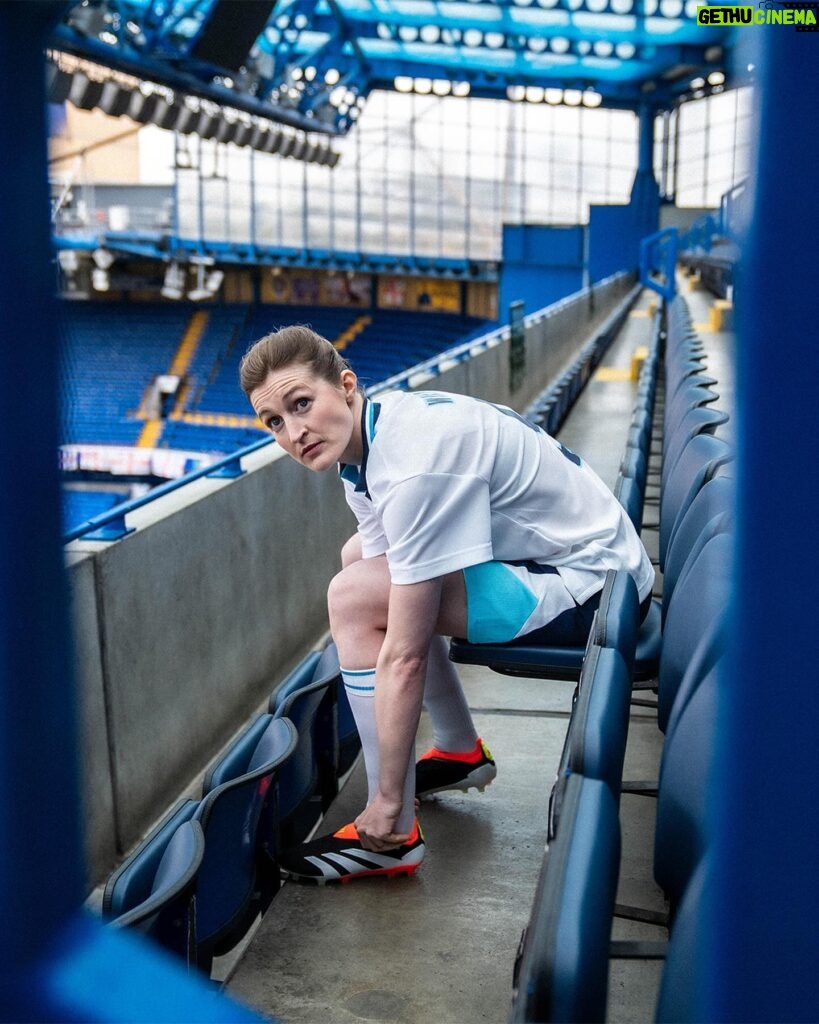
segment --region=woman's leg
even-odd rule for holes
[[[331,630],[338,649],[346,691],[361,738],[368,781],[368,800],[372,799],[378,787],[378,740],[375,722],[375,668],[386,631],[391,583],[386,558],[379,556],[366,559],[350,559],[340,574],[332,581],[328,594]],[[429,690],[429,708],[437,741],[450,744],[441,749],[464,750],[474,747],[477,738],[458,676],[446,657],[445,641],[436,635],[432,640],[425,690],[425,702]],[[461,573],[445,578],[438,627],[459,633],[465,626],[465,592]],[[404,806],[396,828],[408,832],[414,816],[415,760],[413,755],[408,766],[404,792]],[[345,545],[344,560],[355,554],[355,544]]]

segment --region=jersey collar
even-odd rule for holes
[[[366,470],[370,447],[376,433],[376,425],[381,409],[381,404],[371,401],[365,397],[362,405],[361,422],[361,432],[363,451],[360,467],[349,464],[339,463],[339,473],[341,478],[353,484],[355,491],[364,493],[366,497],[370,498],[366,477]]]

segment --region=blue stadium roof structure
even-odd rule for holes
[[[316,0],[87,0],[71,5],[51,39],[52,47],[157,83],[180,94],[195,96],[307,131],[344,135],[356,120],[371,90],[382,89],[629,108],[666,108],[686,94],[731,77],[732,28],[696,25],[697,0]]]

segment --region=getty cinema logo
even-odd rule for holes
[[[818,32],[817,17],[819,13],[819,0],[811,0],[807,2],[775,2],[775,0],[761,0],[756,7],[750,6],[697,6],[697,24],[702,25],[746,26],[757,25],[793,25],[797,31]]]

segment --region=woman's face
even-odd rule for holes
[[[335,385],[315,375],[310,367],[301,363],[295,363],[269,373],[264,383],[250,393],[250,401],[258,417],[288,454],[311,470],[322,471],[333,467],[339,462],[360,464],[363,452],[360,429],[360,401],[355,374],[350,370],[343,371],[339,385]]]

